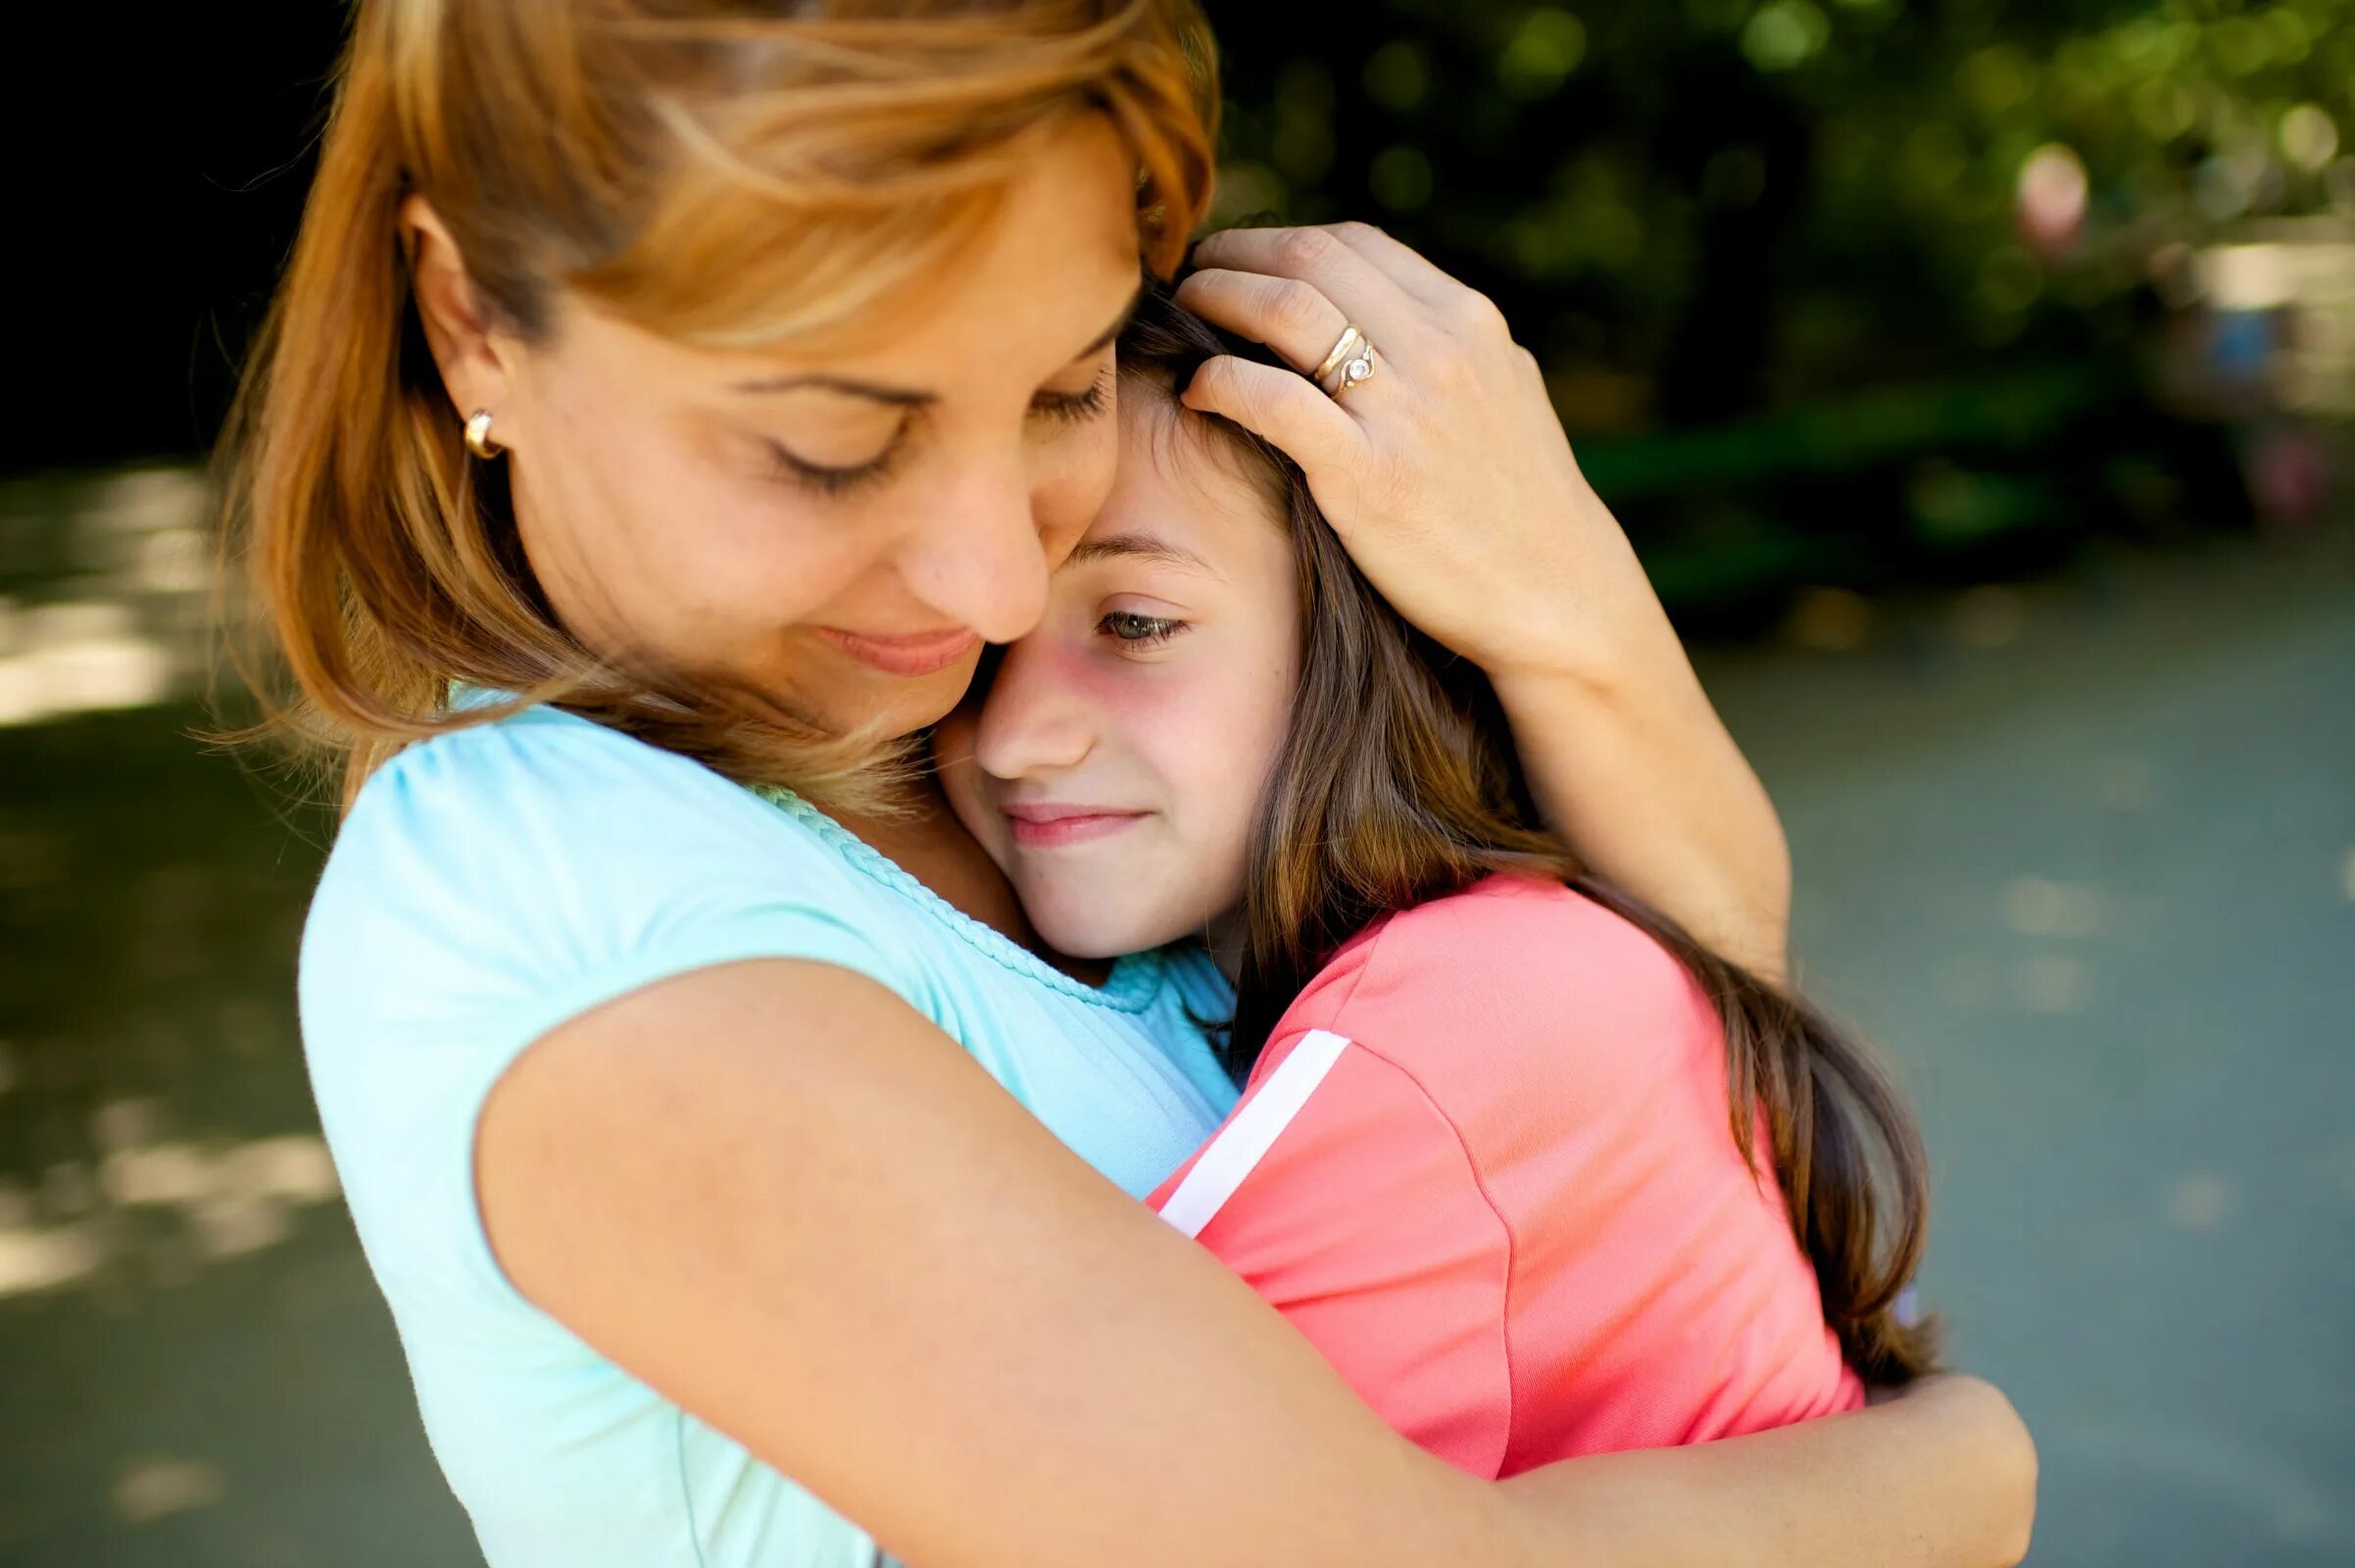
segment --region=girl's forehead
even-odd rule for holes
[[[1165,391],[1124,386],[1120,402],[1120,447],[1114,488],[1089,529],[1091,536],[1133,532],[1142,521],[1154,521],[1159,531],[1256,544],[1258,533],[1284,529],[1286,518],[1271,492],[1270,476],[1257,470],[1257,459],[1203,418],[1187,410]]]

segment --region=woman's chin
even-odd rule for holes
[[[793,681],[787,690],[771,694],[771,703],[827,734],[841,735],[865,726],[880,739],[906,739],[926,731],[956,710],[971,684],[978,655],[942,669],[919,676],[898,676],[853,664],[847,669],[829,670],[825,682],[807,678]]]

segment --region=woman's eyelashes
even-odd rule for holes
[[[812,463],[798,456],[774,439],[764,441],[772,465],[779,477],[829,498],[839,496],[878,483],[888,476],[906,443],[899,434],[874,457],[855,465],[833,466]]]
[[[1150,615],[1132,612],[1111,612],[1103,615],[1098,622],[1098,630],[1127,651],[1162,645],[1187,629],[1191,623],[1179,618]]]
[[[875,456],[855,465],[824,465],[803,458],[772,437],[763,441],[769,465],[775,474],[801,487],[831,498],[878,484],[888,477],[910,441],[908,426],[904,422]],[[1032,400],[1032,415],[1061,424],[1082,423],[1103,415],[1111,405],[1113,369],[1108,364],[1083,392],[1041,392]]]
[[[1085,390],[1080,392],[1042,392],[1033,401],[1033,412],[1050,419],[1064,423],[1080,423],[1103,414],[1110,404],[1113,368],[1107,364]]]

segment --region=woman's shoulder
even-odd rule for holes
[[[748,858],[798,856],[813,870],[840,869],[840,858],[808,823],[693,760],[563,710],[540,707],[415,742],[382,763],[361,788],[331,846],[324,891],[350,862],[364,862],[379,877],[391,866],[480,882],[523,866],[539,877],[603,866],[675,875],[709,872],[711,862],[740,863]]]
[[[884,900],[808,821],[687,759],[554,709],[533,709],[418,742],[387,760],[364,786],[338,833],[306,919],[300,973],[307,1016],[328,1018],[399,986],[475,998],[493,989],[560,1003],[575,989],[735,956],[858,956],[857,968],[875,973],[895,945]]]
[[[455,830],[480,818],[514,825],[511,813],[519,808],[562,813],[613,809],[648,794],[674,808],[748,793],[699,763],[578,715],[543,705],[413,742],[379,765],[359,791],[344,825],[346,835],[397,822]]]
[[[417,743],[383,764],[359,794],[311,901],[298,966],[298,1011],[315,1096],[362,1237],[396,1301],[508,1314],[516,1306],[482,1240],[471,1189],[472,1128],[491,1088],[524,1050],[577,1016],[628,993],[704,968],[758,959],[787,959],[850,969],[907,996],[921,962],[885,898],[804,820],[687,760],[552,710],[532,710]]]
[[[1524,1042],[1558,1057],[1566,1039],[1609,1046],[1656,1038],[1662,1029],[1683,1031],[1705,1019],[1705,1004],[1683,963],[1647,933],[1621,915],[1560,882],[1500,874],[1386,918],[1349,945],[1306,988],[1281,1026],[1286,1034],[1318,1027],[1402,1059],[1433,1054],[1452,1072],[1476,1056],[1502,1062]],[[1476,1036],[1483,1049],[1469,1054],[1464,1045]]]

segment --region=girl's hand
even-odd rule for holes
[[[1196,314],[1271,348],[1303,374],[1226,356],[1205,364],[1183,394],[1189,408],[1222,415],[1276,443],[1300,464],[1325,515],[1372,584],[1413,623],[1501,682],[1539,673],[1602,677],[1665,625],[1626,536],[1583,477],[1536,365],[1491,302],[1378,229],[1356,222],[1325,227],[1232,229],[1202,239],[1177,299]],[[1353,323],[1375,347],[1373,375],[1335,398],[1307,378]]]

